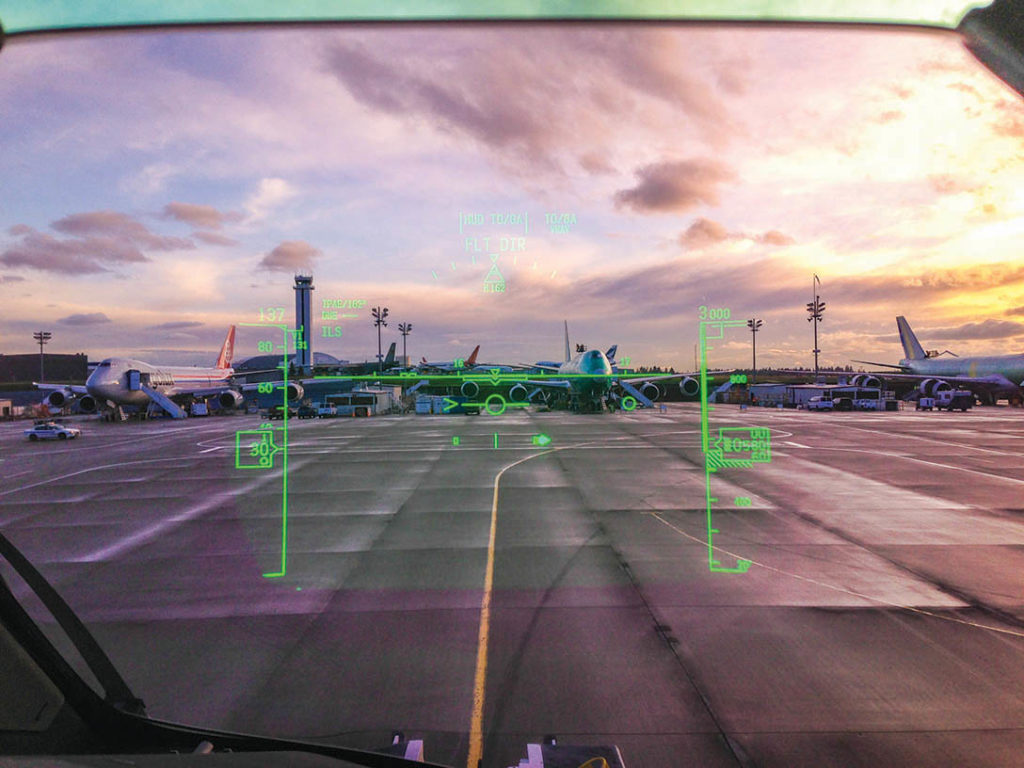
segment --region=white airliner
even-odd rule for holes
[[[939,351],[925,351],[904,316],[897,316],[897,330],[906,357],[897,364],[891,364],[860,360],[852,361],[893,369],[895,373],[883,372],[859,374],[851,379],[851,384],[870,387],[880,386],[880,380],[891,379],[917,382],[920,395],[932,396],[941,391],[959,387],[969,389],[985,403],[993,404],[999,399],[1006,399],[1011,403],[1020,403],[1024,396],[1024,353],[994,356],[958,356],[950,352],[951,358],[940,358]]]
[[[239,407],[244,401],[243,395],[232,385],[233,369],[231,365],[234,350],[235,326],[231,325],[214,367],[157,366],[135,359],[115,357],[103,360],[89,376],[84,386],[55,385],[36,383],[36,387],[50,392],[42,402],[47,406],[61,408],[77,399],[80,410],[90,413],[105,405],[110,408],[126,405],[145,406],[154,401],[177,419],[185,416],[177,401],[187,398],[217,397],[220,405],[225,408]]]

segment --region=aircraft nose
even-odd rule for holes
[[[601,352],[594,350],[588,352],[584,361],[584,366],[588,374],[597,375],[606,375],[611,373],[611,369],[609,364]]]
[[[99,399],[109,399],[114,391],[117,387],[119,377],[109,369],[105,369],[101,371],[96,371],[87,379],[86,386],[87,391],[93,396]]]

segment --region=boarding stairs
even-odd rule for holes
[[[150,386],[148,375],[136,370],[128,370],[128,386],[130,390],[142,391],[155,403],[166,411],[173,419],[186,419],[186,412],[171,400],[158,390]]]
[[[619,383],[623,390],[633,397],[646,408],[654,408],[654,402],[650,399],[641,393],[642,392],[627,381],[620,381]]]

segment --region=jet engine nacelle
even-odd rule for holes
[[[78,406],[81,413],[93,413],[97,410],[98,404],[94,397],[90,395],[84,395],[78,399]]]
[[[698,381],[690,377],[685,377],[680,380],[679,385],[680,392],[685,396],[696,396],[699,392],[700,386]]]
[[[940,379],[924,379],[919,385],[918,389],[921,394],[927,396],[933,396],[939,392],[951,390],[952,386],[947,382]]]
[[[53,390],[44,398],[43,403],[49,407],[60,409],[71,403],[75,399],[75,395],[69,390]]]
[[[878,377],[868,374],[859,374],[852,377],[850,381],[853,386],[873,388],[881,388],[881,381]]]
[[[476,397],[479,392],[479,385],[474,381],[464,381],[460,387],[460,391],[462,395],[471,399]]]
[[[640,387],[640,392],[651,401],[657,401],[662,394],[660,389],[654,382],[649,382]]]
[[[292,401],[301,400],[304,395],[304,390],[301,384],[293,382],[289,382],[287,386],[287,397],[288,401]]]
[[[217,402],[221,408],[226,409],[238,408],[243,404],[244,398],[241,393],[233,391],[226,391],[219,394],[217,398]]]
[[[528,396],[528,390],[524,385],[516,383],[509,391],[509,399],[513,402],[523,402],[527,400]]]

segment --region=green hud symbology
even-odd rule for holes
[[[279,463],[281,471],[281,524],[280,569],[262,574],[265,578],[278,578],[286,575],[287,568],[288,512],[288,424],[289,353],[305,342],[299,340],[301,332],[281,324],[255,323],[243,323],[242,326],[262,328],[281,332],[281,342],[265,339],[258,342],[257,349],[266,353],[281,352],[281,362],[277,367],[281,372],[281,382],[264,382],[257,385],[257,392],[261,394],[279,394],[282,420],[281,427],[266,423],[254,430],[240,430],[236,432],[235,465],[237,469],[250,470],[271,470]],[[260,309],[260,319],[275,319],[283,316],[283,310],[271,314]]]
[[[536,272],[541,265],[539,257],[529,255],[528,238],[532,236],[530,213],[510,211],[506,212],[458,212],[458,257],[430,271],[433,281],[439,281],[444,276],[456,272],[460,274],[467,269],[479,274],[481,292],[489,294],[507,294],[512,291],[507,271],[520,269],[520,256],[523,260],[523,267]],[[575,213],[545,212],[543,218],[549,234],[570,233],[577,224]],[[553,279],[558,270],[545,267],[541,270]]]
[[[280,372],[280,381],[259,383],[254,386],[258,394],[281,396],[275,407],[280,409],[281,424],[264,423],[255,429],[237,430],[235,442],[235,468],[249,472],[280,469],[281,475],[280,495],[281,524],[279,569],[262,574],[266,579],[286,576],[288,563],[288,451],[290,367],[289,356],[303,345],[301,329],[293,329],[284,324],[262,322],[239,324],[281,333],[280,341],[267,338],[257,341],[257,351],[267,354],[279,353],[282,359],[276,367]],[[617,379],[622,373],[601,374],[589,373],[545,373],[495,368],[467,371],[463,360],[456,360],[453,372],[431,373],[416,371],[384,372],[361,375],[314,375],[313,380],[357,382],[399,385],[462,385],[469,382],[479,385],[494,387],[571,380]],[[513,400],[504,394],[492,393],[479,399],[447,397],[443,400],[444,411],[477,407],[482,414],[499,415],[512,408],[526,408],[531,399]],[[770,456],[770,449],[758,449],[757,456],[733,455],[731,447],[722,447],[722,467],[767,460],[759,457]],[[701,390],[706,393],[707,380],[705,336],[702,322]],[[363,300],[338,300],[336,305],[332,299],[331,310],[360,307]],[[281,307],[260,309],[260,319],[275,319],[283,315]],[[707,443],[707,397],[702,394],[702,423],[705,451]],[[636,397],[624,396],[619,405],[625,411],[632,411],[639,406]],[[546,434],[532,438],[532,445],[544,447],[552,441]],[[493,433],[493,448],[501,447],[500,434]],[[766,440],[766,432],[750,436],[755,440]],[[452,447],[462,445],[461,437],[452,437]],[[719,567],[717,561],[712,561],[712,570],[730,570]],[[709,492],[709,540],[712,532]],[[705,472],[716,471],[708,464]],[[728,446],[739,445],[734,438]],[[707,323],[721,327],[724,323]]]
[[[751,469],[757,464],[771,462],[771,438],[769,429],[761,427],[712,427],[710,415],[715,406],[709,403],[707,353],[713,348],[708,341],[724,341],[729,329],[745,327],[745,322],[730,320],[730,310],[700,307],[699,317],[701,430],[701,446],[705,461],[705,499],[709,569],[713,572],[732,573],[745,573],[749,568],[752,561],[738,558],[734,566],[724,566],[715,554],[714,535],[720,533],[715,519],[716,509],[728,503],[734,508],[750,507],[752,503],[750,496],[736,496],[730,499],[718,497],[712,485],[720,485],[720,472],[736,470]],[[734,375],[730,379],[731,384],[746,384],[745,375]]]
[[[481,402],[461,402],[449,397],[444,397],[443,402],[443,411],[446,413],[450,412],[456,408],[478,408],[487,413],[493,415],[501,415],[508,407],[527,407],[530,402],[510,402],[500,394],[492,394]]]
[[[573,379],[604,380],[614,380],[621,377],[621,373],[604,374],[590,373],[571,374],[567,373],[535,373],[519,371],[497,372],[493,369],[489,372],[473,373],[435,374],[412,371],[363,375],[316,375],[314,379],[319,380],[377,382],[395,384],[411,384],[421,381],[430,383],[459,384],[466,382],[473,382],[495,386],[522,383],[527,380],[534,381],[563,381]]]
[[[274,443],[274,428],[268,424],[256,430],[240,430],[236,432],[236,469],[267,469],[272,468],[275,455],[283,449]]]
[[[719,428],[717,437],[710,442],[706,453],[707,459],[715,469],[727,467],[749,468],[755,463],[768,463],[771,459],[769,430],[765,428]]]

